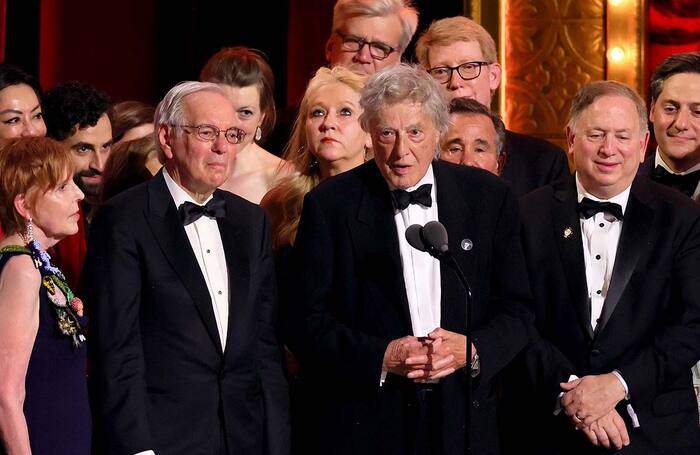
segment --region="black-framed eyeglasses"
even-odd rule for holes
[[[397,51],[397,49],[390,46],[385,43],[379,42],[371,42],[357,36],[344,34],[336,31],[336,33],[342,40],[341,50],[349,52],[359,52],[365,45],[369,45],[369,52],[373,59],[378,60],[382,60],[388,57],[393,52]]]
[[[204,142],[214,142],[223,131],[225,139],[231,144],[239,144],[247,134],[243,131],[234,127],[228,129],[224,131],[213,125],[205,124],[199,125],[178,125],[188,134],[192,133],[186,129],[193,129],[197,137]]]
[[[436,67],[428,69],[428,73],[438,82],[444,84],[448,83],[452,77],[453,71],[457,71],[458,75],[464,80],[470,80],[480,77],[482,66],[490,64],[488,62],[480,61],[475,61],[473,62],[466,62],[454,67],[444,66]]]

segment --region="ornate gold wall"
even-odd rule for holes
[[[582,85],[590,81],[604,78],[606,58],[605,25],[605,0],[508,0],[501,7],[501,28],[500,45],[505,77],[505,93],[501,100],[501,111],[509,129],[541,137],[564,146],[565,142],[564,130],[571,99]]]

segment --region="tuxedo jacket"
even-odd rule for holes
[[[230,301],[226,347],[222,349],[209,292],[174,203],[161,172],[151,180],[113,198],[100,208],[93,221],[83,278],[91,324],[89,346],[94,419],[102,445],[96,453],[130,455],[152,448],[156,454],[282,454],[288,451],[288,400],[279,347],[274,331],[276,297],[267,223],[262,209],[230,193],[217,190],[213,196],[226,202],[226,217],[217,219],[228,268]]]
[[[568,164],[567,155],[561,148],[545,140],[513,132],[507,130],[505,143],[506,161],[501,176],[511,184],[515,193],[519,197],[570,174]]]
[[[412,437],[415,432],[410,423],[416,407],[416,386],[404,377],[388,374],[386,382],[380,387],[383,357],[389,341],[413,334],[400,256],[397,230],[388,186],[374,162],[370,162],[323,182],[306,196],[293,254],[297,286],[292,313],[296,315],[289,337],[292,351],[298,355],[316,398],[313,403],[318,446],[314,453],[404,455],[411,452]],[[472,453],[486,454],[499,453],[495,425],[495,401],[491,385],[495,376],[520,350],[528,340],[527,281],[519,240],[517,203],[510,189],[499,178],[479,169],[434,160],[433,166],[437,192],[438,217],[449,233],[449,248],[470,282],[474,297],[473,313],[474,343],[481,359],[481,373],[475,380],[472,406]],[[464,454],[466,396],[465,391],[466,372],[463,368],[440,382],[444,454]],[[465,333],[465,293],[452,271],[444,263],[441,267],[441,327],[454,332]],[[463,239],[472,240],[473,248],[467,251],[459,246]]]
[[[624,218],[610,283],[600,320],[594,332],[591,326],[580,224],[576,208],[577,198],[574,176],[529,194],[521,200],[523,248],[530,275],[536,325],[540,336],[525,354],[530,380],[536,385],[536,404],[538,417],[529,420],[545,437],[533,438],[538,453],[597,453],[579,432],[574,431],[566,416],[553,417],[552,413],[560,391],[559,382],[566,382],[571,374],[579,376],[603,374],[618,370],[628,385],[631,404],[639,419],[640,428],[632,428],[624,401],[616,408],[626,421],[632,444],[622,453],[637,454],[700,454],[700,433],[697,404],[691,381],[691,366],[700,359],[700,208],[682,194],[638,176],[633,182]]]

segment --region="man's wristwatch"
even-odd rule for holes
[[[475,354],[473,360],[472,358],[470,369],[471,367],[471,377],[473,378],[477,376],[480,372],[480,361],[478,353],[476,354]]]

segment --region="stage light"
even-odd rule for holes
[[[611,62],[615,63],[619,63],[623,61],[625,58],[625,52],[621,47],[617,46],[615,46],[608,50],[608,58]]]

